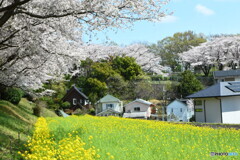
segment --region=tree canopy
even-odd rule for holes
[[[142,69],[141,68],[136,62],[134,58],[126,56],[122,57],[118,56],[114,57],[110,56],[110,57],[104,60],[100,60],[96,62],[94,62],[90,59],[82,60],[81,63],[81,72],[77,78],[73,79],[73,80],[79,87],[83,88],[84,93],[86,93],[89,97],[92,102],[100,98],[105,94],[108,92],[109,94],[113,94],[115,96],[119,96],[123,97],[128,91],[128,81],[136,79],[137,77],[142,75],[143,73]]]
[[[113,59],[112,64],[113,67],[116,71],[117,72],[125,78],[125,80],[130,80],[134,79],[138,76],[142,74],[142,70],[140,66],[136,63],[134,58],[132,57],[121,57],[117,56],[117,57]]]
[[[165,16],[169,14],[162,10],[162,7],[166,5],[169,0],[130,0],[126,1],[118,0],[95,0],[93,1],[85,0],[12,0],[0,0],[0,51],[0,84],[7,86],[17,86],[23,88],[32,88],[36,89],[49,79],[60,78],[62,75],[70,72],[73,65],[78,63],[80,58],[85,59],[88,54],[86,49],[83,45],[82,38],[82,34],[86,33],[90,34],[97,30],[103,30],[107,28],[125,28],[131,26],[134,22],[142,20],[155,21],[160,21]]]
[[[196,34],[192,31],[187,31],[182,33],[180,32],[176,33],[171,37],[167,37],[157,42],[158,43],[151,46],[150,47],[154,53],[158,54],[161,58],[161,64],[165,66],[169,66],[170,67],[172,71],[179,71],[181,70],[181,66],[179,57],[179,53],[181,53],[185,51],[187,51],[193,46],[197,46],[202,43],[206,41],[206,39],[200,34]]]
[[[181,53],[180,55],[183,61],[189,63],[194,67],[196,66],[200,67],[207,77],[210,71],[210,70],[213,66],[217,67],[217,69],[221,70],[225,67],[228,67],[234,69],[238,66],[239,68],[240,58],[240,38],[239,34],[234,36],[223,36],[215,38],[207,42],[203,43],[199,46],[193,48],[186,52]]]

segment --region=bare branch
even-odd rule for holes
[[[2,8],[0,8],[0,12],[4,12],[9,10],[13,10],[17,8],[17,7],[27,3],[31,1],[32,0],[25,0],[21,1],[19,0],[15,0],[12,4]]]

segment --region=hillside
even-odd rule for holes
[[[30,102],[26,99],[22,99],[18,105],[14,105],[7,101],[1,100],[0,101],[0,143],[0,159],[19,159],[17,152],[18,151],[24,149],[24,145],[23,144],[27,141],[27,137],[31,135],[33,126],[37,119],[37,117],[33,115],[33,108],[35,104]],[[42,114],[42,116],[47,117],[53,117],[57,115],[55,113],[44,108]]]

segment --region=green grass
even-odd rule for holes
[[[23,98],[18,105],[14,105],[8,101],[0,100],[0,159],[5,159],[3,160],[12,159],[19,159],[19,157],[17,153],[17,151],[21,150],[25,150],[24,146],[23,144],[27,142],[28,136],[32,136],[32,132],[33,126],[37,119],[37,117],[33,115],[33,108],[35,104],[30,102],[27,100]],[[44,108],[42,116],[47,117],[51,117],[56,116],[56,114]]]
[[[47,118],[50,131],[53,136],[55,141],[58,141],[68,136],[68,133],[76,134],[77,133],[72,131],[78,131],[78,134],[86,144],[86,147],[94,146],[99,149],[98,153],[101,157],[102,160],[109,159],[108,152],[118,160],[164,160],[187,159],[185,160],[194,159],[240,159],[240,155],[236,156],[230,156],[226,157],[217,156],[211,157],[210,152],[235,152],[240,154],[240,130],[230,129],[214,129],[207,127],[198,127],[186,124],[178,124],[156,121],[137,120],[111,117],[75,116],[71,116],[66,118]],[[93,140],[89,141],[89,136],[93,136]]]

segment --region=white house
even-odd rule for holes
[[[105,96],[98,101],[97,100],[96,107],[96,115],[99,116],[120,116],[122,114],[123,110],[123,105],[122,101],[119,100],[119,99],[108,94],[108,95]]]
[[[214,85],[210,87],[193,94],[189,96],[186,97],[189,98],[193,98],[195,102],[194,103],[194,110],[195,114],[196,122],[219,123],[225,123],[240,124],[240,81],[236,82],[237,81],[233,82],[221,82]]]
[[[180,121],[189,122],[189,119],[193,116],[194,112],[193,107],[192,108],[191,104],[190,99],[188,104],[187,102],[189,101],[186,99],[181,99],[177,100],[179,99],[175,100],[168,105],[166,109],[167,109],[167,120],[170,121]]]
[[[216,83],[227,81],[240,81],[240,70],[228,70],[224,71],[214,71],[213,74],[214,79]]]
[[[144,99],[137,99],[125,105],[125,114],[124,112],[123,117],[128,118],[144,118],[146,119],[150,117],[152,112],[152,107],[154,106],[151,102],[143,100]]]

